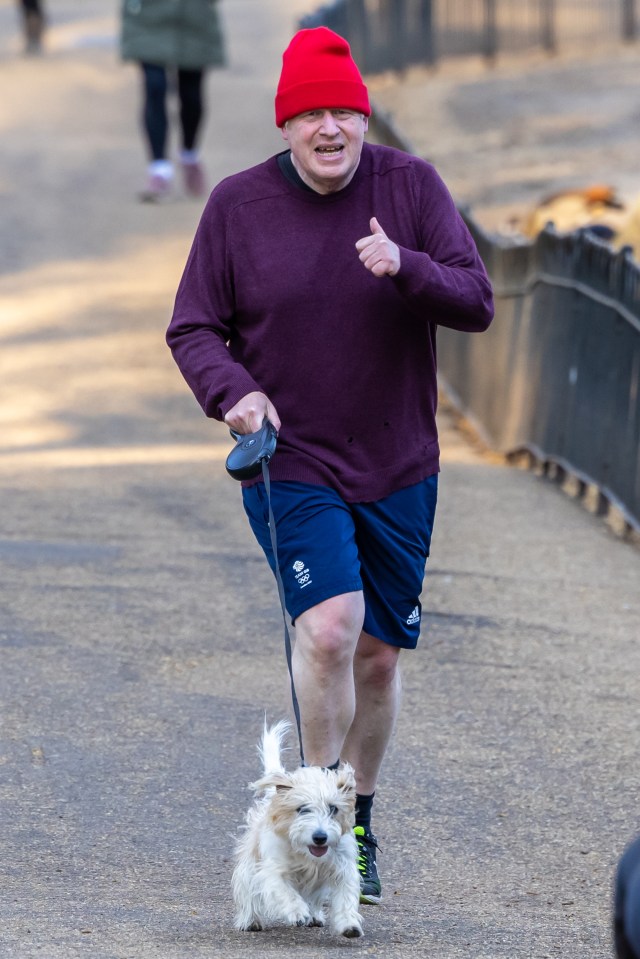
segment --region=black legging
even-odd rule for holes
[[[41,0],[21,0],[21,4],[25,13],[34,13],[42,17]]]
[[[166,104],[168,86],[167,71],[163,66],[143,63],[144,97],[143,122],[153,160],[165,159],[168,131],[168,120]],[[191,150],[195,147],[198,132],[203,116],[202,80],[203,70],[194,70],[178,69],[177,74],[182,140],[182,147],[186,150]]]

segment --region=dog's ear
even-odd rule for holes
[[[355,774],[352,766],[348,763],[344,763],[338,770],[336,776],[336,784],[339,790],[346,796],[350,797],[352,793],[355,797],[356,787]]]
[[[278,792],[285,792],[291,789],[293,784],[289,776],[285,773],[273,772],[250,784],[249,788],[258,793],[265,792],[272,788]]]

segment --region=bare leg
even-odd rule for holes
[[[344,741],[354,719],[356,698],[354,682],[353,659],[362,627],[364,612],[364,600],[361,592],[351,592],[333,597],[306,611],[296,619],[296,639],[292,660],[295,688],[300,707],[304,753],[306,763],[328,766],[340,758]]]
[[[369,795],[374,792],[383,759],[395,725],[400,702],[401,682],[398,664],[400,650],[381,641],[363,632],[358,641],[353,666],[355,682],[356,707],[354,716],[342,750],[341,758],[350,762],[356,771],[357,790],[360,795]]]

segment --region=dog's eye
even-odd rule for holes
[[[309,812],[309,808],[305,806],[299,806],[296,811],[298,815],[303,815]]]
[[[330,805],[329,808],[329,812],[331,816],[335,817],[338,813],[338,807],[334,805]]]

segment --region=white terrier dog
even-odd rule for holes
[[[345,763],[336,771],[315,767],[302,767],[286,773],[280,758],[282,743],[291,725],[282,721],[269,729],[265,726],[260,752],[264,769],[263,777],[249,787],[262,795],[247,814],[245,830],[236,848],[236,862],[232,882],[236,911],[235,928],[242,930],[258,931],[270,924],[281,923],[292,926],[323,926],[328,912],[333,932],[351,938],[363,936],[362,919],[358,912],[360,881],[357,865],[357,847],[353,830],[355,815],[355,779],[352,767]]]

